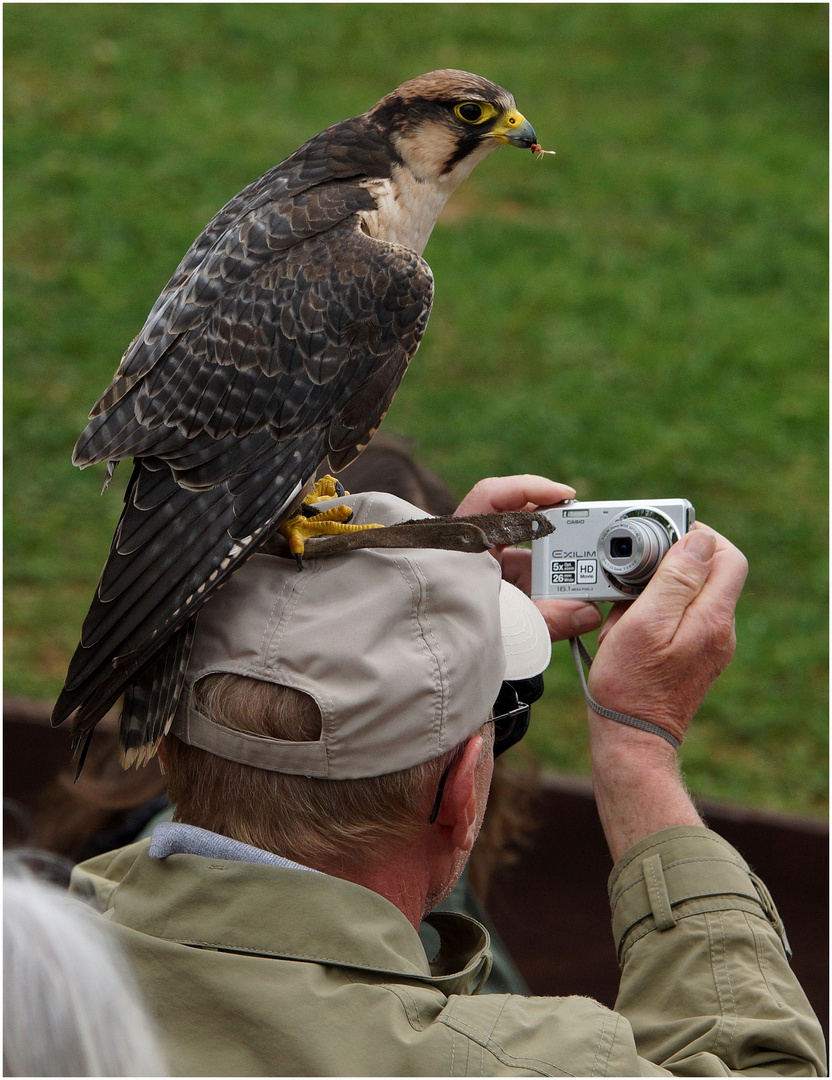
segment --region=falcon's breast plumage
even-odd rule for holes
[[[447,198],[475,165],[501,142],[532,149],[537,138],[506,90],[473,74],[443,69],[406,82],[365,113],[324,130],[243,190],[217,213],[187,252],[93,410],[72,458],[80,468],[107,461],[109,477],[120,459],[135,459],[122,514],[52,721],[56,725],[69,718],[76,746],[124,693],[120,732],[124,764],[147,761],[170,724],[180,694],[194,616],[205,599],[295,510],[322,463],[337,471],[355,458],[377,428],[424,333],[432,302],[433,278],[421,254]]]

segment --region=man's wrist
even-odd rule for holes
[[[591,751],[593,762],[605,767],[644,769],[646,767],[665,768],[678,771],[677,753],[672,744],[654,733],[599,715],[590,706],[587,711]]]
[[[589,720],[594,786],[599,815],[613,859],[618,859],[632,844],[661,829],[675,826],[703,824],[687,792],[679,770],[677,754],[669,744],[657,736],[600,717],[590,711]]]

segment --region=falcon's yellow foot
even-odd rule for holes
[[[351,507],[343,505],[318,512],[310,516],[303,512],[295,515],[285,521],[280,527],[279,531],[287,539],[290,549],[298,564],[298,569],[303,569],[303,554],[306,541],[311,538],[321,536],[336,535],[347,532],[354,532],[369,528],[379,528],[383,526],[374,524],[362,525],[352,525],[346,523],[352,515]],[[334,496],[328,495],[321,498],[330,498]]]

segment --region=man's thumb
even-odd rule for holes
[[[680,619],[686,609],[700,593],[708,578],[717,543],[715,535],[703,530],[696,530],[687,534],[672,547],[658,568],[649,586],[654,595],[654,601],[661,603],[664,614],[673,619]]]
[[[716,552],[717,538],[711,532],[699,529],[690,532],[678,542],[676,546],[703,563],[708,563]]]

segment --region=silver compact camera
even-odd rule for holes
[[[555,527],[551,534],[532,543],[532,599],[557,598],[604,602],[632,599],[643,590],[671,545],[692,528],[695,521],[694,506],[684,498],[651,501],[595,502],[568,501],[538,512],[544,514]]]

